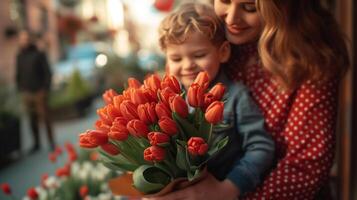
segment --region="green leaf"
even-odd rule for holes
[[[172,178],[165,172],[159,168],[154,166],[146,165],[142,165],[134,171],[133,176],[133,186],[140,191],[146,194],[150,194],[155,193],[159,191],[163,188],[169,183],[171,182]]]
[[[202,137],[205,141],[209,141],[208,140],[211,124],[206,121],[204,117],[201,120],[199,128],[199,133],[200,137]]]
[[[210,150],[208,152],[209,155],[212,156],[220,150],[226,146],[229,140],[229,137],[227,136],[225,137],[214,144],[212,146],[214,147],[210,148]]]
[[[199,131],[195,128],[193,124],[192,124],[186,119],[181,118],[180,116],[175,113],[172,114],[174,120],[175,120],[177,124],[181,127],[184,132],[185,136],[188,138],[195,136],[199,137]]]
[[[176,159],[176,163],[179,168],[183,170],[187,170],[189,168],[187,168],[188,166],[186,160],[186,147],[185,149],[186,143],[183,141],[181,141],[177,140],[177,150]]]

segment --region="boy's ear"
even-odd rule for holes
[[[228,61],[229,57],[230,57],[231,51],[230,43],[227,41],[225,41],[221,46],[219,49],[220,57],[220,63],[224,63]]]

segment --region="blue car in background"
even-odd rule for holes
[[[111,59],[120,59],[117,55],[109,45],[105,43],[101,42],[88,42],[86,43],[82,43],[72,47],[68,48],[66,55],[67,55],[65,60],[60,61],[54,65],[53,70],[53,90],[59,89],[63,87],[67,84],[75,70],[79,70],[78,71],[81,77],[91,86],[96,87],[98,80],[98,75],[101,68],[105,67]]]

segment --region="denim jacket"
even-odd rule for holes
[[[275,145],[270,135],[266,131],[264,127],[264,118],[254,101],[251,99],[247,88],[239,83],[229,80],[221,69],[216,78],[212,83],[212,85],[219,82],[223,83],[226,88],[225,98],[224,117],[223,122],[229,125],[225,128],[214,133],[214,138],[222,138],[229,135],[229,142],[223,149],[208,162],[208,171],[219,180],[223,180],[227,178],[233,182],[240,190],[241,195],[256,188],[261,182],[264,176],[273,165]]]

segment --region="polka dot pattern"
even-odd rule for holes
[[[233,79],[241,81],[250,88],[252,96],[260,108],[266,120],[266,129],[272,136],[276,144],[276,157],[278,161],[277,165],[265,179],[261,186],[253,192],[247,194],[241,199],[292,199],[303,200],[314,199],[314,197],[323,183],[327,180],[333,161],[335,142],[335,137],[334,133],[337,111],[338,81],[331,81],[327,83],[313,83],[310,81],[305,82],[297,89],[291,92],[285,92],[279,91],[277,85],[258,63],[249,66],[244,72],[238,70],[236,66],[242,66],[247,59],[238,59],[228,66],[229,73]],[[257,53],[252,51],[252,45],[247,47],[246,54],[242,54],[243,48],[239,55],[257,55]]]

